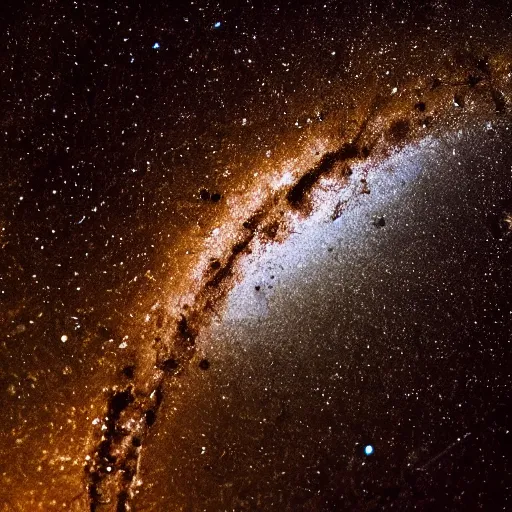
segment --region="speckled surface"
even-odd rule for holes
[[[410,4],[327,2],[257,4],[201,3],[162,5],[26,3],[2,7],[2,186],[0,190],[0,391],[3,419],[0,435],[0,510],[311,510],[508,510],[511,485],[509,451],[512,202],[510,5],[434,1],[420,7]]]

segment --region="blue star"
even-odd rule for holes
[[[369,456],[373,454],[374,450],[373,446],[369,444],[364,447],[364,451],[365,455]]]
[[[221,23],[222,22],[218,21],[214,24],[214,28],[218,29],[219,27],[220,29],[221,24]]]
[[[158,49],[160,48],[160,44],[157,42],[156,41],[152,47],[154,49]]]

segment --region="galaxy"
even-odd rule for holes
[[[510,4],[440,0],[418,5],[412,2],[169,2],[128,3],[117,1],[105,3],[48,1],[2,4],[2,130],[0,208],[0,392],[3,415],[0,439],[0,510],[133,511],[303,510],[307,511],[454,510],[509,510],[512,485],[510,462],[510,380],[512,224],[512,21]]]

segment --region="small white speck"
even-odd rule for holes
[[[396,94],[398,92],[398,88],[396,87],[394,87],[391,92],[392,95]]]
[[[61,341],[64,343],[68,341],[68,336],[64,334],[61,337]]]
[[[119,346],[120,349],[123,349],[127,347],[129,345],[125,342],[122,342]]]

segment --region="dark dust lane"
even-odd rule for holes
[[[411,128],[412,121],[402,119],[388,121],[389,126],[377,142],[370,117],[366,117],[353,140],[342,145],[339,149],[320,156],[317,164],[303,173],[289,188],[277,193],[261,208],[241,223],[241,234],[237,242],[227,249],[225,257],[220,259],[212,259],[204,272],[204,282],[190,304],[187,304],[177,319],[170,318],[161,322],[157,328],[174,331],[165,343],[157,337],[160,350],[155,356],[153,388],[135,398],[131,386],[114,393],[110,401],[107,414],[107,429],[102,434],[98,445],[91,454],[91,463],[86,466],[89,494],[94,510],[105,502],[118,502],[120,507],[125,507],[133,494],[134,481],[137,477],[140,453],[149,430],[156,423],[161,404],[164,398],[165,381],[179,376],[196,354],[196,341],[198,336],[222,310],[224,301],[232,286],[243,256],[251,253],[253,240],[260,238],[264,244],[274,240],[268,237],[269,218],[283,217],[286,209],[297,210],[301,204],[310,203],[302,212],[313,212],[312,197],[322,177],[331,173],[336,165],[341,164],[348,169],[342,173],[336,173],[335,178],[343,183],[346,176],[352,174],[349,164],[366,165],[371,153],[366,146],[359,150],[362,140],[373,138],[373,150],[380,153],[382,159],[389,154],[389,139],[396,143],[395,152],[407,144],[420,150],[421,145],[412,138],[419,132]],[[479,105],[485,115],[479,119],[475,116],[474,122],[481,124],[485,131],[488,123],[499,123],[500,127],[508,126],[508,117],[501,111],[486,110],[488,104]],[[368,183],[370,179],[366,170],[362,185],[356,192],[356,196],[369,193]],[[494,100],[491,87],[486,86],[487,100]],[[119,411],[112,411],[112,401],[119,402]],[[443,142],[450,147],[450,138],[445,133]],[[379,217],[376,227],[383,227],[383,217]],[[281,233],[280,242],[286,242],[287,234]],[[381,114],[372,108],[372,118]],[[473,132],[471,136],[482,138],[481,134]],[[424,100],[430,99],[428,93],[423,93]],[[446,85],[447,94],[452,94],[451,88]],[[378,163],[373,161],[371,167],[378,168]],[[500,141],[498,147],[506,142]]]
[[[511,286],[507,276],[510,268],[512,233],[504,224],[510,202],[510,124],[506,122],[490,133],[485,122],[444,137],[437,145],[401,152],[368,178],[372,194],[333,223],[303,222],[302,231],[248,263],[223,316],[197,339],[197,351],[211,363],[207,372],[193,366],[187,371],[185,392],[180,381],[167,384],[156,430],[146,440],[133,502],[135,509],[201,509],[408,510],[412,505],[427,510],[434,506],[446,509],[507,508],[510,464],[504,449],[510,427],[508,382]],[[155,459],[162,452],[170,455],[165,461]],[[385,224],[374,222],[375,217],[385,218]]]
[[[225,451],[226,471],[238,471],[240,479],[213,471],[220,494],[211,491],[203,503],[199,481],[211,483],[194,455],[176,480],[174,463],[187,453],[187,435],[203,435],[191,411],[169,412],[202,396],[229,412],[236,406],[246,422],[268,409],[272,421],[298,429],[280,453],[265,436],[248,428],[261,442],[262,450],[284,460],[301,437],[308,446],[309,435],[300,429],[303,385],[278,371],[279,353],[254,375],[255,382],[268,382],[269,396],[255,401],[249,385],[246,402],[230,402],[216,371],[234,355],[228,341],[217,335],[218,347],[208,341],[217,323],[233,318],[278,318],[287,331],[282,347],[296,338],[312,351],[299,318],[292,325],[273,315],[279,290],[277,271],[258,281],[267,253],[296,243],[296,250],[283,255],[278,267],[296,276],[288,297],[309,303],[299,292],[308,288],[310,276],[299,271],[308,253],[304,239],[313,245],[325,226],[343,226],[384,197],[398,197],[399,181],[379,186],[397,162],[413,152],[418,162],[433,149],[441,155],[459,155],[459,133],[484,126],[484,134],[472,131],[470,148],[488,147],[482,141],[501,130],[494,151],[498,162],[510,113],[510,28],[506,6],[450,2],[429,5],[277,2],[272,6],[217,4],[132,5],[117,1],[108,5],[22,2],[2,9],[2,52],[0,232],[0,396],[3,418],[0,440],[0,510],[111,510],[228,507],[282,507],[288,498],[296,508],[322,509],[326,507],[305,494],[289,495],[290,481],[301,481],[301,469],[279,468],[284,481],[266,487],[236,465],[246,455],[235,446]],[[460,446],[498,454],[496,432],[502,432],[499,402],[476,407],[466,395],[460,403],[495,422],[481,421]],[[308,474],[313,489],[339,495],[348,485],[358,503],[359,458],[345,460],[354,437],[340,443],[332,464],[351,468],[349,476],[340,469],[331,480]],[[434,447],[419,441],[407,452],[424,474],[453,459],[461,430],[453,427]],[[484,200],[486,225],[493,239],[508,241],[510,205],[499,185]],[[458,302],[465,311],[476,311],[485,302],[501,305],[503,286],[491,272],[496,294],[494,302],[486,286],[479,299]],[[463,174],[502,183],[481,161],[460,160]],[[425,323],[434,311],[415,295],[402,317]],[[499,352],[502,323],[496,323],[496,346],[476,341],[467,352],[478,360]],[[388,231],[394,220],[379,207],[370,213],[371,237]],[[230,340],[247,350],[247,361],[261,357],[257,331]],[[507,386],[501,371],[487,372],[467,377],[496,391]],[[357,432],[364,412],[349,402],[342,423]],[[447,252],[439,261],[440,268],[460,257],[470,277],[482,262]],[[365,293],[348,308],[355,324],[375,298]],[[303,382],[329,375],[329,360],[322,353]],[[421,253],[421,245],[397,241],[396,260]],[[368,245],[363,221],[360,236],[346,232],[345,247]],[[371,480],[395,490],[402,480],[374,472]],[[436,239],[448,243],[466,223],[463,218]],[[182,451],[167,454],[170,431],[183,442]],[[320,314],[316,337],[329,336],[331,324]],[[428,281],[441,288],[448,275],[430,270]],[[390,329],[399,329],[401,318],[375,315]],[[370,284],[361,268],[361,281],[352,281],[355,292]],[[233,420],[233,437],[238,438],[245,426]],[[421,172],[403,174],[412,188]],[[442,353],[451,362],[463,347]],[[220,428],[226,419],[213,412],[210,417]],[[423,389],[441,377],[433,369]],[[333,258],[344,259],[326,239]],[[332,275],[332,286],[343,289],[344,283]],[[420,500],[423,495],[411,491],[405,499]],[[356,442],[374,444],[373,433]],[[253,283],[241,296],[238,283]],[[276,336],[261,324],[268,342]],[[404,459],[389,453],[399,469]],[[472,186],[461,177],[461,193]],[[354,373],[354,364],[338,374]],[[463,321],[460,332],[472,332]],[[495,253],[500,265],[506,254]],[[431,421],[420,413],[418,423]],[[411,431],[401,433],[409,444]],[[328,298],[330,290],[317,287]]]

